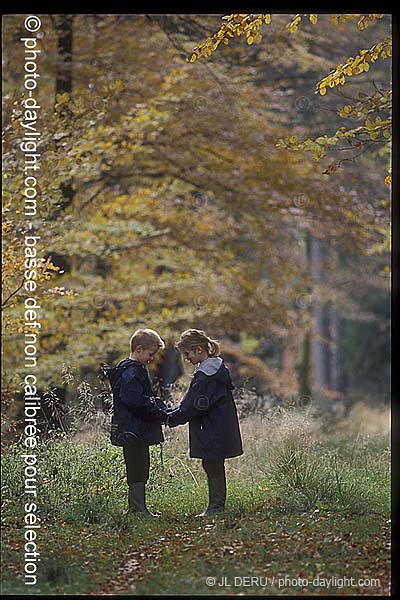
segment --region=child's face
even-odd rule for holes
[[[151,363],[154,359],[155,356],[159,349],[159,348],[160,347],[156,346],[149,348],[143,348],[143,347],[139,345],[136,349],[136,353],[137,359],[138,360],[143,364],[147,364]]]
[[[194,365],[198,363],[203,361],[208,356],[205,350],[203,350],[200,346],[195,348],[189,349],[183,349],[182,352],[184,359],[188,361],[192,364]]]

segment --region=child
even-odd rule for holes
[[[159,349],[165,347],[164,342],[156,331],[149,329],[139,329],[130,338],[130,356],[120,362],[117,366],[118,378],[113,389],[114,404],[113,425],[119,439],[122,443],[129,488],[129,512],[143,513],[148,516],[155,516],[147,509],[145,499],[145,486],[149,477],[150,458],[149,446],[160,443],[164,440],[160,424],[167,421],[167,408],[160,399],[154,397],[147,366],[154,358]]]
[[[202,331],[190,329],[181,334],[176,346],[188,361],[196,366],[190,386],[185,394],[179,407],[169,414],[167,424],[172,427],[189,421],[190,458],[202,458],[202,465],[207,475],[209,494],[208,507],[200,516],[210,515],[224,511],[226,497],[225,458],[235,457],[243,454],[241,437],[236,409],[231,391],[233,387],[228,369],[219,355],[220,351],[218,343],[210,338]]]

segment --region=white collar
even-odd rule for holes
[[[194,372],[194,374],[199,370],[209,376],[214,375],[220,368],[223,362],[222,357],[208,357],[197,366]]]

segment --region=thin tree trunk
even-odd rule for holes
[[[335,410],[337,415],[343,415],[345,411],[344,400],[344,382],[341,349],[342,327],[342,322],[340,310],[335,299],[329,306],[329,335],[330,339],[329,350],[329,387],[332,391],[335,399]],[[338,275],[341,267],[340,260],[340,255],[337,250],[332,250],[332,266],[334,274]],[[333,276],[333,280],[337,279]]]
[[[310,370],[311,360],[311,352],[310,335],[307,331],[303,338],[301,350],[301,354],[298,371],[299,394],[301,398],[304,398],[304,403],[306,397],[311,398]]]
[[[311,243],[311,273],[313,285],[312,302],[313,333],[312,346],[313,388],[313,394],[318,401],[322,400],[324,388],[328,385],[328,367],[329,361],[328,357],[326,312],[324,303],[321,297],[321,291],[323,282],[324,262],[324,249],[320,240],[312,238]]]
[[[322,302],[322,313],[323,343],[324,379],[323,388],[330,388],[331,376],[331,323],[330,319],[331,313],[331,302]]]
[[[74,15],[58,15],[56,23],[56,28],[58,36],[58,52],[56,70],[56,94],[60,94],[67,93],[71,95],[73,87],[73,21]],[[72,187],[72,181],[71,179],[61,183],[61,189],[63,197],[62,203],[52,213],[51,218],[55,220],[63,210],[73,203],[74,191]],[[72,114],[67,108],[62,115],[67,120],[71,119]]]
[[[340,374],[339,351],[338,343],[339,339],[339,319],[338,312],[335,306],[331,305],[329,310],[330,324],[330,379],[329,383],[332,390],[339,391],[340,387]]]
[[[300,347],[300,356],[297,364],[298,384],[298,392],[302,403],[306,403],[306,398],[311,398],[312,393],[311,384],[311,337],[310,332],[306,329],[303,336]],[[311,267],[311,240],[309,232],[305,232],[304,241],[304,250],[303,254],[304,258],[304,267],[307,279],[310,279]],[[305,307],[306,315],[302,314],[303,327],[308,328],[309,316],[311,308],[309,307]],[[312,292],[309,288],[308,293]]]
[[[59,15],[57,18],[56,26],[58,37],[58,51],[56,77],[56,93],[66,93],[71,94],[72,90],[73,42],[73,19],[74,15]]]

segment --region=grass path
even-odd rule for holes
[[[227,465],[228,494],[226,513],[205,518],[195,517],[207,503],[207,482],[201,467],[170,441],[162,464],[155,450],[147,492],[149,510],[161,510],[161,517],[153,519],[126,515],[127,501],[126,477],[122,454],[105,440],[91,446],[66,437],[44,443],[38,450],[41,477],[38,543],[40,555],[37,586],[24,586],[24,491],[21,478],[22,468],[21,447],[10,445],[2,458],[3,483],[2,528],[2,594],[23,595],[190,595],[321,596],[390,596],[390,450],[387,434],[366,436],[323,432],[312,418],[302,414],[283,413],[274,417],[265,436],[265,424],[248,423],[248,449],[245,455]]]
[[[102,595],[158,595],[162,594],[193,595],[390,595],[390,523],[384,515],[318,511],[307,513],[286,513],[277,503],[267,502],[255,510],[228,511],[224,514],[203,519],[193,516],[165,516],[152,520],[132,516],[126,528],[119,531],[107,531],[95,525],[81,527],[62,522],[44,524],[41,534],[42,543],[41,580],[35,589],[28,589],[20,583],[23,536],[21,529],[6,528],[3,533],[3,594],[36,593]],[[360,578],[379,579],[379,585],[359,585]],[[355,585],[343,585],[345,576]],[[214,578],[215,584],[207,585],[206,578]],[[325,580],[333,577],[330,588]]]
[[[139,549],[135,544],[130,545],[115,577],[111,578],[103,588],[107,593],[122,594],[155,594],[159,590],[166,594],[218,594],[233,595],[248,593],[255,595],[295,595],[302,594],[323,595],[389,595],[390,529],[386,519],[375,515],[348,515],[332,514],[284,515],[278,509],[262,510],[236,517],[233,513],[204,520],[189,518],[170,524],[159,534],[146,540]],[[359,586],[359,579],[367,580],[379,579],[379,585]],[[343,588],[343,577],[348,577],[348,585]],[[332,577],[329,590],[323,585]],[[207,585],[206,578],[211,578],[215,585]]]

